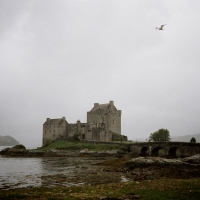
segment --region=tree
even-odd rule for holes
[[[196,140],[193,136],[190,141],[192,143],[196,143]]]
[[[153,133],[151,133],[151,135],[149,137],[149,141],[169,141],[171,140],[169,131],[166,129],[159,129],[159,130]]]
[[[80,141],[80,139],[81,133],[74,133],[72,137],[73,141]]]
[[[51,144],[52,142],[50,138],[47,138],[45,141],[44,146],[47,146]]]

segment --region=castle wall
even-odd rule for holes
[[[48,139],[54,140],[58,138],[62,138],[67,137],[67,130],[68,124],[65,119],[66,118],[62,118],[60,123],[52,123],[52,119],[48,118],[47,117],[47,121],[43,124],[43,146],[47,138]]]
[[[48,138],[52,140],[54,140],[60,138],[64,138],[71,137],[76,133],[80,133],[81,135],[81,140],[94,141],[103,141],[107,142],[112,141],[112,133],[114,134],[115,133],[121,135],[121,110],[117,110],[115,106],[114,105],[113,101],[109,101],[111,102],[107,104],[103,104],[95,103],[94,106],[91,111],[87,112],[87,123],[81,123],[79,119],[76,123],[72,124],[68,124],[64,117],[60,119],[51,119],[47,118],[47,120],[43,125],[43,143],[44,145],[46,139]]]
[[[108,114],[107,119],[107,129],[113,132],[121,135],[121,111],[119,110],[115,111],[113,111]]]
[[[100,141],[107,142],[113,141],[112,140],[112,133],[104,131],[101,131],[100,134]]]
[[[94,111],[87,112],[87,123],[93,123],[97,124],[97,127],[101,127],[102,124],[104,129],[104,130],[111,131],[121,135],[121,114],[122,114],[121,110],[117,110],[114,106],[112,101],[109,106],[105,109],[101,109],[99,108]],[[98,105],[97,103],[94,107],[94,109],[96,105],[97,107]]]
[[[80,134],[86,133],[87,124],[85,123],[80,123],[80,121],[77,121],[77,123],[71,124],[68,125],[68,137],[72,137],[74,134],[75,133],[82,133]]]

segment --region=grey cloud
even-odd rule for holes
[[[167,128],[174,135],[194,134],[199,133],[200,126],[198,122],[200,111],[198,104],[200,97],[199,92],[199,61],[200,41],[199,37],[200,27],[198,22],[199,14],[199,1],[193,1],[193,5],[188,1],[161,1],[155,0],[150,2],[138,1],[49,1],[44,0],[32,1],[9,1],[1,0],[0,5],[1,20],[0,37],[0,118],[0,129],[2,135],[8,134],[14,136],[23,143],[31,145],[32,141],[40,146],[42,138],[42,125],[47,117],[54,118],[65,116],[69,123],[75,123],[79,118],[82,122],[86,121],[86,112],[92,108],[94,102],[105,103],[110,100],[114,100],[116,107],[122,110],[122,133],[128,135],[128,139],[146,138],[153,132],[160,128]],[[164,31],[159,31],[154,28],[162,24],[167,24]]]

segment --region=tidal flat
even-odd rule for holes
[[[91,156],[87,157],[82,156],[73,158],[69,157],[32,158],[16,158],[1,157],[4,161],[5,166],[13,166],[13,168],[7,167],[7,173],[4,168],[3,174],[1,173],[0,180],[1,186],[0,199],[64,199],[68,200],[83,199],[127,199],[189,199],[200,199],[200,165],[162,166],[158,165],[150,166],[139,166],[132,168],[126,164],[130,157],[125,155],[126,156],[118,157],[113,156],[109,157],[95,157]],[[5,165],[7,161],[10,161],[9,165]],[[10,171],[12,169],[14,173]]]
[[[169,200],[173,199],[186,200],[199,200],[200,196],[200,178],[196,179],[158,179],[154,180],[134,181],[122,183],[116,183],[93,185],[80,186],[62,187],[55,187],[51,188],[47,187],[31,188],[26,188],[6,190],[0,191],[0,200],[17,199],[32,199],[34,200],[39,199],[48,200],[52,199],[57,200],[79,200],[77,199],[88,200],[92,199],[97,200],[127,200],[132,199],[155,200]]]

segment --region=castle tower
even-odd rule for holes
[[[96,124],[96,127],[103,127],[105,131],[110,131],[121,135],[121,110],[117,110],[115,106],[113,101],[111,101],[107,104],[104,104],[94,103],[94,107],[90,110],[92,111],[87,112],[87,123],[90,124]]]

